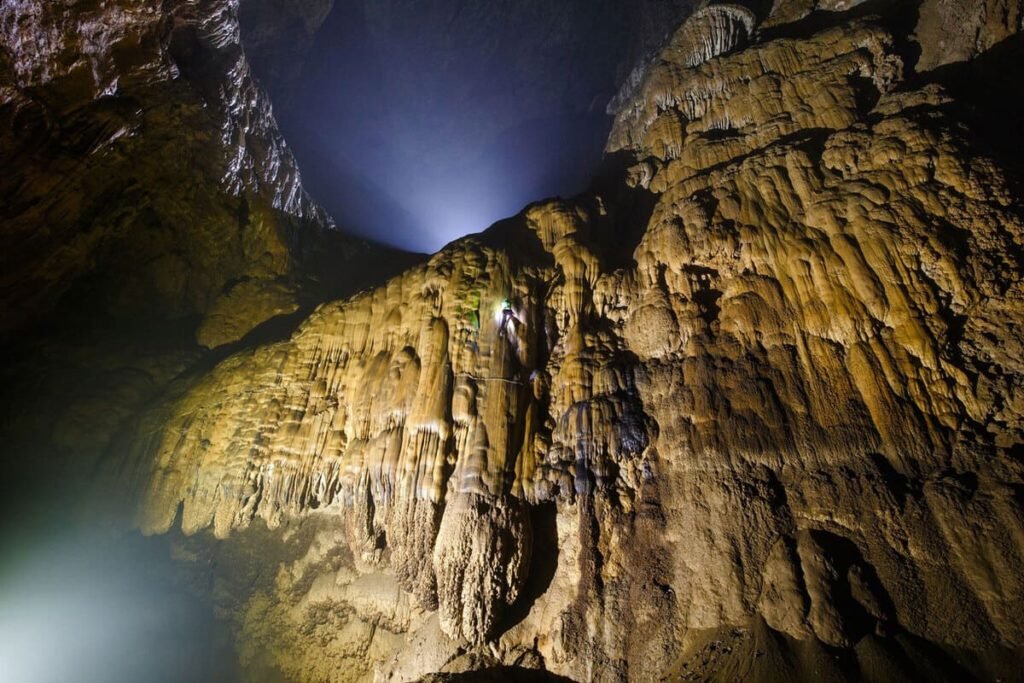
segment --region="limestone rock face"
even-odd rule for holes
[[[979,0],[975,2],[960,2],[945,0],[925,0],[921,5],[916,38],[921,47],[920,68],[924,70],[970,59],[990,49],[1024,28],[1024,4],[1019,0]]]
[[[266,671],[295,680],[452,680],[496,667],[549,672],[575,680],[997,680],[1020,671],[1024,615],[1024,206],[1020,173],[979,151],[925,53],[913,64],[904,4],[876,17],[865,2],[713,3],[682,24],[619,105],[606,150],[622,171],[581,197],[543,201],[359,294],[319,304],[287,339],[252,345],[179,379],[121,432],[101,463],[103,492],[116,491],[144,533],[211,531],[219,545],[239,544],[272,580],[225,599],[251,679]],[[278,212],[306,205],[286,169],[233,144],[220,189],[239,183],[246,228],[259,236],[230,243],[242,270],[201,291],[199,342],[215,349],[238,341],[266,311],[289,312],[290,264],[304,251],[267,225]],[[19,38],[20,21],[50,22],[47,5],[16,15],[7,3],[0,25],[11,46],[0,66],[26,85],[71,77],[34,66],[31,50],[61,50],[59,40],[32,47]],[[261,110],[255,90],[217,87],[203,108],[190,89],[163,104],[229,123]],[[135,111],[97,94],[111,88],[102,51],[79,66],[91,123],[109,105],[111,120],[137,121]],[[234,45],[234,35],[199,6],[184,6],[164,28],[185,25],[188,49]],[[0,112],[57,136],[27,85],[16,86]],[[168,297],[229,261],[211,260],[210,267],[158,268]],[[101,45],[123,25],[151,21],[143,7],[92,29]],[[287,559],[249,542],[270,537],[301,548]],[[61,437],[75,442],[94,413],[84,410]],[[144,74],[171,74],[177,61],[142,60]],[[965,59],[996,40],[983,27]],[[84,266],[57,260],[55,282]],[[23,213],[48,210],[41,200],[10,204]],[[183,81],[149,76],[148,89]],[[932,2],[913,7],[927,23]]]
[[[774,0],[763,27],[768,28],[793,22],[806,17],[816,10],[835,12],[840,12],[851,9],[862,4],[867,0]]]
[[[100,3],[3,2],[0,6],[0,158],[9,171],[0,182],[3,228],[3,335],[45,319],[68,293],[88,288],[97,313],[139,318],[158,306],[166,318],[203,314],[233,280],[292,278],[331,221],[303,190],[296,165],[276,126],[268,97],[255,81],[240,45],[236,2],[217,0],[155,4],[129,0]],[[349,258],[365,249],[349,241]]]
[[[11,456],[13,482],[26,477],[76,479],[69,471],[90,466],[121,425],[176,377],[202,361],[207,349],[239,344],[271,319],[286,320],[289,314],[366,283],[368,254],[379,255],[385,272],[390,254],[342,235],[305,192],[294,159],[279,132],[267,96],[254,79],[239,41],[237,1],[155,2],[128,0],[61,2],[12,0],[0,3],[0,275],[0,342],[3,346],[2,439],[10,453],[44,453],[38,457]]]
[[[720,4],[701,9],[686,21],[683,28],[673,37],[673,47],[680,52],[681,62],[687,66],[694,67],[731,50],[750,37],[756,22],[756,16],[752,11],[740,5]]]
[[[1024,565],[1021,445],[1024,440],[1023,204],[999,163],[972,153],[967,132],[949,116],[949,98],[938,85],[904,86],[905,64],[886,18],[836,18],[757,37],[749,10],[723,5],[697,14],[682,26],[617,116],[607,150],[628,159],[624,186],[569,200],[544,201],[479,236],[465,238],[378,289],[322,306],[286,341],[228,359],[181,397],[156,410],[126,457],[127,487],[145,491],[136,510],[146,532],[165,532],[179,510],[187,534],[208,527],[226,538],[261,518],[271,527],[312,515],[334,521],[358,576],[392,575],[420,615],[407,622],[359,616],[358,597],[345,598],[334,617],[349,628],[388,623],[386,640],[368,639],[360,661],[387,681],[437,669],[423,642],[444,648],[490,644],[489,658],[511,665],[533,652],[534,664],[577,680],[651,680],[664,675],[728,678],[737,671],[858,679],[857,666],[876,666],[891,680],[933,670],[938,678],[994,671],[1024,643]],[[914,643],[973,653],[985,666],[943,670]],[[846,648],[856,665],[835,664],[824,648]],[[807,668],[793,667],[788,650],[801,651]]]

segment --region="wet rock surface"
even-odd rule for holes
[[[15,479],[72,481],[89,468],[126,419],[180,376],[230,349],[269,335],[290,315],[307,311],[331,292],[344,293],[411,260],[337,233],[329,216],[305,193],[294,159],[279,132],[267,96],[254,79],[239,40],[236,2],[31,2],[13,1],[0,4],[0,277],[4,431]],[[379,262],[366,269],[371,254]]]
[[[260,567],[263,580],[234,585],[221,605],[234,626],[242,666],[250,677],[295,680],[482,680],[541,675],[574,680],[1009,680],[1021,666],[1024,550],[1024,346],[1024,201],[1012,151],[983,148],[937,64],[987,51],[999,38],[973,40],[969,51],[928,57],[939,46],[914,26],[932,21],[933,4],[780,1],[771,6],[716,2],[682,24],[618,107],[607,148],[610,170],[586,195],[537,203],[480,235],[467,237],[376,287],[319,305],[291,334],[238,351],[187,375],[127,420],[98,464],[99,491],[114,491],[144,533],[182,532]],[[212,310],[234,330],[232,296],[284,310],[279,295],[244,281]],[[199,341],[215,348],[238,334],[207,331]],[[268,537],[288,547],[259,556]]]

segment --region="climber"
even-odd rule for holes
[[[500,305],[496,311],[496,321],[498,322],[500,331],[504,332],[509,320],[514,317],[514,314],[511,303],[507,298],[501,301]]]

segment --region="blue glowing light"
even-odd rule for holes
[[[306,62],[297,91],[277,112],[283,131],[296,153],[307,189],[329,210],[341,228],[378,242],[428,253],[463,235],[479,232],[537,200],[556,195],[567,196],[585,190],[599,161],[611,120],[603,110],[616,76],[614,51],[624,49],[624,43],[601,44],[587,24],[616,29],[608,34],[620,41],[621,9],[600,3],[546,4],[535,10],[506,2],[500,11],[458,12],[459,4],[441,2],[363,8],[362,3],[337,3]],[[538,30],[553,25],[580,26],[579,33],[567,32],[533,50],[523,36],[540,43]]]

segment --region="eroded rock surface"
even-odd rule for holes
[[[180,399],[152,414],[127,460],[144,530],[168,530],[180,505],[187,533],[210,527],[223,538],[261,518],[272,527],[309,514],[336,516],[360,576],[392,575],[422,615],[410,621],[353,615],[354,596],[332,617],[352,628],[368,620],[388,635],[361,653],[382,676],[407,674],[417,638],[438,627],[451,642],[487,643],[509,665],[528,650],[556,673],[583,680],[648,680],[707,661],[707,634],[733,633],[739,658],[753,639],[775,654],[786,647],[846,647],[865,666],[868,648],[887,647],[923,667],[918,640],[994,661],[1024,643],[1020,445],[1022,441],[1022,205],[997,163],[971,153],[966,132],[946,114],[948,99],[939,86],[902,87],[907,69],[887,20],[862,16],[757,36],[750,11],[726,6],[699,13],[677,33],[618,116],[607,150],[632,159],[624,176],[634,189],[541,203],[478,237],[467,237],[380,288],[319,308],[290,340],[231,358]],[[882,671],[908,676],[894,655],[882,655]],[[547,558],[552,565],[543,587],[530,586]]]
[[[594,681],[789,679],[880,680],[1005,679],[1020,670],[1024,611],[1024,345],[1024,213],[1019,178],[996,159],[978,154],[942,85],[923,75],[934,62],[910,62],[905,18],[854,1],[710,6],[682,25],[619,108],[607,150],[624,171],[585,196],[537,203],[480,235],[467,237],[376,288],[319,306],[289,338],[233,355],[152,405],[103,462],[106,486],[116,486],[146,533],[211,531],[223,543],[315,525],[318,531],[297,559],[267,561],[275,582],[230,602],[244,664],[300,680],[412,680],[437,672],[440,681],[501,666]]]
[[[5,2],[0,9],[3,88],[0,92],[4,166],[18,171],[5,176],[2,187],[4,228],[4,333],[9,334],[43,317],[85,278],[93,277],[93,295],[116,315],[139,315],[155,305],[176,317],[204,311],[232,278],[284,279],[294,269],[292,243],[322,229],[330,221],[303,191],[295,164],[277,130],[267,97],[255,83],[239,43],[236,3],[86,3]]]
[[[983,53],[1009,38],[1024,28],[1024,4],[1018,0],[978,0],[974,2],[953,2],[946,0],[926,0],[921,5],[916,37],[921,48],[920,69],[927,69],[970,59]]]
[[[78,468],[89,469],[123,423],[179,376],[209,358],[208,350],[239,345],[269,322],[312,307],[329,292],[351,292],[367,280],[368,255],[382,256],[376,270],[392,256],[341,234],[305,191],[294,160],[278,129],[267,97],[253,77],[239,39],[237,1],[194,2],[52,2],[11,0],[0,3],[0,270],[0,341],[3,345],[3,439],[13,467],[9,479],[76,480]]]

